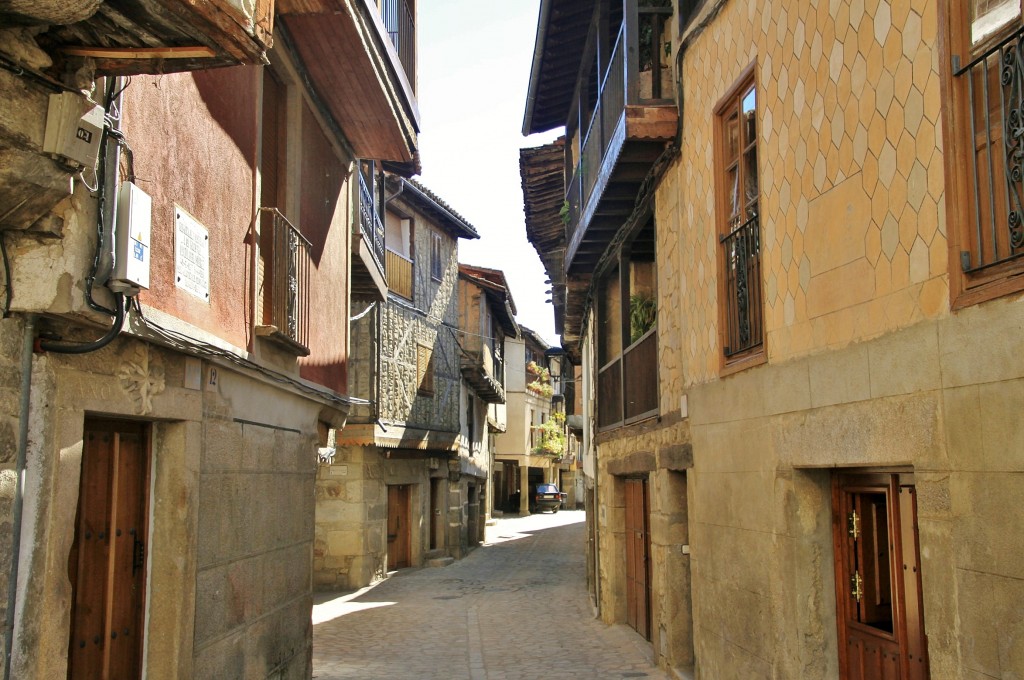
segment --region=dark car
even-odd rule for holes
[[[557,513],[562,504],[562,495],[555,484],[538,484],[535,491],[533,501],[534,511],[550,510],[554,513]]]

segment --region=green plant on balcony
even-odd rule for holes
[[[526,365],[527,374],[534,376],[532,380],[528,379],[526,386],[527,391],[546,399],[550,399],[554,392],[548,369],[541,367],[535,361],[531,361]]]
[[[534,426],[533,429],[536,435],[535,440],[537,444],[532,451],[535,455],[548,455],[554,458],[560,458],[564,455],[566,447],[565,426],[565,414],[559,411],[552,413],[548,420],[538,426]]]
[[[635,342],[652,328],[656,324],[657,308],[654,296],[647,292],[630,295],[630,327],[631,343]]]

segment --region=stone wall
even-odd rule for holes
[[[916,481],[924,608],[932,677],[1009,677],[1023,669],[1020,617],[1011,604],[1021,602],[1020,522],[1016,520],[1024,491],[1023,430],[1010,405],[1021,403],[1024,369],[1019,349],[1024,305],[1018,295],[951,312],[949,277],[958,265],[949,254],[942,133],[940,10],[935,2],[817,3],[777,1],[705,3],[678,63],[683,91],[681,152],[656,192],[659,289],[659,346],[662,415],[678,412],[692,436],[693,467],[685,476],[690,544],[689,567],[658,558],[663,472],[651,471],[654,588],[663,563],[668,582],[692,585],[693,641],[699,678],[837,677],[838,662],[830,487],[833,469],[912,470]],[[750,65],[756,78],[760,223],[767,365],[721,377],[719,259],[714,147],[715,105]],[[643,437],[599,437],[599,522],[613,534],[602,538],[602,592],[605,618],[620,617],[618,546],[613,474],[659,449]],[[670,641],[679,650],[690,646],[685,634]],[[653,648],[662,654],[657,622]]]
[[[830,517],[830,468],[891,468],[913,465],[917,490],[925,617],[932,677],[956,677],[967,667],[997,678],[1024,663],[1013,640],[1021,634],[1021,622],[1003,603],[1021,601],[1018,583],[1024,564],[1015,546],[1022,535],[1015,513],[1024,485],[1020,452],[1024,428],[1006,409],[1020,401],[1024,385],[1024,362],[1016,351],[1024,310],[1020,300],[1000,300],[831,353],[759,369],[691,391],[691,423],[696,461],[690,489],[698,656],[706,672],[729,676],[741,669],[755,678],[774,670],[793,677],[811,668],[834,669],[837,657]]]
[[[338,449],[332,464],[321,466],[318,471],[316,488],[317,516],[313,566],[315,585],[318,590],[354,590],[384,578],[387,573],[387,549],[388,485],[410,485],[410,566],[422,566],[429,544],[430,478],[448,474],[444,460],[428,458],[402,458],[399,449],[389,458],[389,450],[376,447],[344,447]]]
[[[227,367],[188,357],[124,336],[103,349],[81,356],[45,354],[34,357],[24,530],[18,606],[23,613],[16,622],[12,677],[41,679],[66,676],[71,594],[67,565],[74,536],[85,416],[149,421],[151,441],[150,536],[146,551],[147,565],[145,675],[151,678],[206,677],[308,677],[311,668],[310,585],[316,424],[323,405]],[[17,382],[3,384],[3,403],[16,403]],[[0,324],[7,339],[21,332],[13,320]]]
[[[651,626],[653,647],[659,664],[670,667],[688,667],[692,665],[689,545],[687,468],[692,465],[689,426],[677,413],[598,435],[598,501],[597,518],[599,533],[601,614],[604,621],[623,623],[626,619],[626,552],[623,478],[644,477],[648,479],[651,595]]]

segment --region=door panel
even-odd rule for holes
[[[149,456],[147,427],[140,423],[88,420],[85,427],[79,502],[75,538],[69,558],[69,573],[73,594],[69,648],[69,678],[132,679],[141,676],[142,627],[145,604],[145,554],[147,537]]]
[[[648,492],[646,479],[625,479],[625,500],[626,586],[627,623],[646,639],[650,640],[650,622],[649,618],[650,598],[648,565],[649,543],[648,518]]]
[[[841,677],[847,680],[927,680],[928,673],[920,591],[920,578],[914,488],[911,475],[893,474],[845,474],[835,476],[833,488],[834,536],[840,667]]]
[[[387,531],[388,553],[388,570],[403,568],[410,566],[409,499],[409,485],[392,485],[388,487],[388,510]]]

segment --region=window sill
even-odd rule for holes
[[[954,311],[1009,295],[1024,291],[1024,271],[1019,270],[1019,262],[1017,271],[1003,277],[969,288],[964,288],[953,295],[950,310]],[[967,283],[966,277],[962,275],[961,287]]]
[[[767,363],[767,356],[763,344],[750,352],[731,359],[726,361],[719,371],[719,377],[721,378]]]
[[[257,325],[255,328],[255,334],[257,338],[267,341],[297,356],[304,357],[309,355],[310,351],[307,347],[292,339],[273,325]]]

